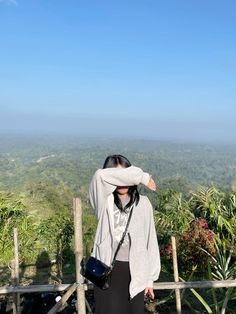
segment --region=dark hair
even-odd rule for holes
[[[115,191],[113,192],[114,196],[114,201],[117,207],[122,211],[124,211],[135,203],[135,205],[137,205],[139,201],[140,197],[137,187],[137,185],[133,185],[135,186],[129,186],[128,193],[130,197],[130,200],[127,205],[123,208],[122,204],[117,192]],[[127,168],[131,166],[131,164],[129,160],[125,157],[121,155],[111,155],[106,158],[106,159],[103,166],[103,169],[108,168],[114,168],[118,166],[119,165],[125,168]]]

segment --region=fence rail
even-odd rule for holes
[[[198,281],[178,282],[166,282],[154,283],[154,289],[161,290],[183,289],[199,288],[203,289],[208,288],[222,288],[226,287],[227,288],[232,287],[236,287],[236,280],[222,280],[220,281]]]
[[[185,289],[189,289],[194,288],[199,289],[216,288],[225,288],[236,287],[236,280],[222,280],[220,281],[199,281],[177,282],[158,282],[154,283],[153,290],[164,290]],[[68,290],[71,284],[61,284],[57,285],[40,285],[20,286],[22,285],[16,286],[10,286],[0,287],[0,295],[7,294],[18,293],[22,294],[26,293],[49,292],[60,292]],[[93,284],[83,284],[85,292],[86,291],[93,288]]]

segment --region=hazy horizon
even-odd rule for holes
[[[134,134],[136,135],[129,134],[125,137],[121,135],[99,134],[72,133],[67,132],[53,131],[48,132],[40,130],[36,131],[8,131],[0,131],[0,144],[5,143],[6,140],[13,140],[18,139],[20,142],[29,140],[36,143],[39,141],[42,145],[45,140],[49,143],[53,144],[55,142],[61,141],[63,142],[68,141],[72,143],[76,144],[76,141],[82,142],[87,141],[88,144],[95,141],[97,144],[112,141],[113,144],[123,142],[127,142],[128,143],[133,141],[143,143],[153,142],[156,143],[176,144],[185,145],[206,145],[210,147],[229,147],[236,148],[236,141],[228,140],[223,139],[223,140],[196,139],[190,138],[168,137],[154,136],[152,137],[148,135],[147,136]]]

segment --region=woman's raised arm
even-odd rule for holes
[[[150,179],[150,175],[142,170],[143,169],[133,166],[126,168],[110,168],[100,169],[96,171],[91,181],[89,190],[90,200],[92,206],[96,212],[98,218],[100,217],[100,213],[105,207],[108,196],[114,192],[117,186],[130,186],[137,185],[141,183],[148,186]]]

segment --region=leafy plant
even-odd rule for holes
[[[188,201],[184,198],[182,193],[179,193],[172,190],[167,190],[166,192],[162,192],[158,200],[154,216],[158,237],[160,241],[161,245],[161,253],[170,253],[169,246],[171,234],[180,235],[187,229],[188,229],[189,225],[194,218],[194,215],[189,206]]]
[[[214,232],[208,228],[208,225],[205,219],[201,218],[192,221],[188,229],[182,235],[179,239],[179,250],[181,253],[179,257],[181,268],[188,272],[192,270],[192,268],[196,266],[199,271],[204,271],[209,258],[203,251],[203,249],[213,255],[216,251],[214,244],[214,240],[215,236]]]
[[[211,254],[207,251],[203,249],[202,250],[206,255],[210,257],[211,261],[208,264],[208,278],[211,280],[215,279],[216,280],[228,280],[236,278],[236,265],[234,261],[232,261],[232,252],[227,249],[227,245],[226,241],[215,237],[214,243],[215,241],[216,252],[215,256]],[[230,307],[228,305],[229,301],[235,298],[235,296],[233,293],[233,288],[218,288],[216,292],[214,288],[211,288],[212,299],[213,303],[208,301],[203,297],[194,289],[190,289],[195,296],[201,303],[207,311],[207,313],[211,313],[220,314],[226,314],[226,309],[230,311]]]
[[[222,236],[230,241],[234,241],[236,236],[236,228],[235,230],[236,222],[235,218],[236,208],[236,200],[234,194],[229,196],[222,192],[220,192],[213,186],[209,188],[205,188],[201,187],[197,193],[192,193],[192,196],[190,200],[191,207],[194,208],[194,212],[196,217],[201,217],[205,218],[208,222],[210,228],[216,233]]]

